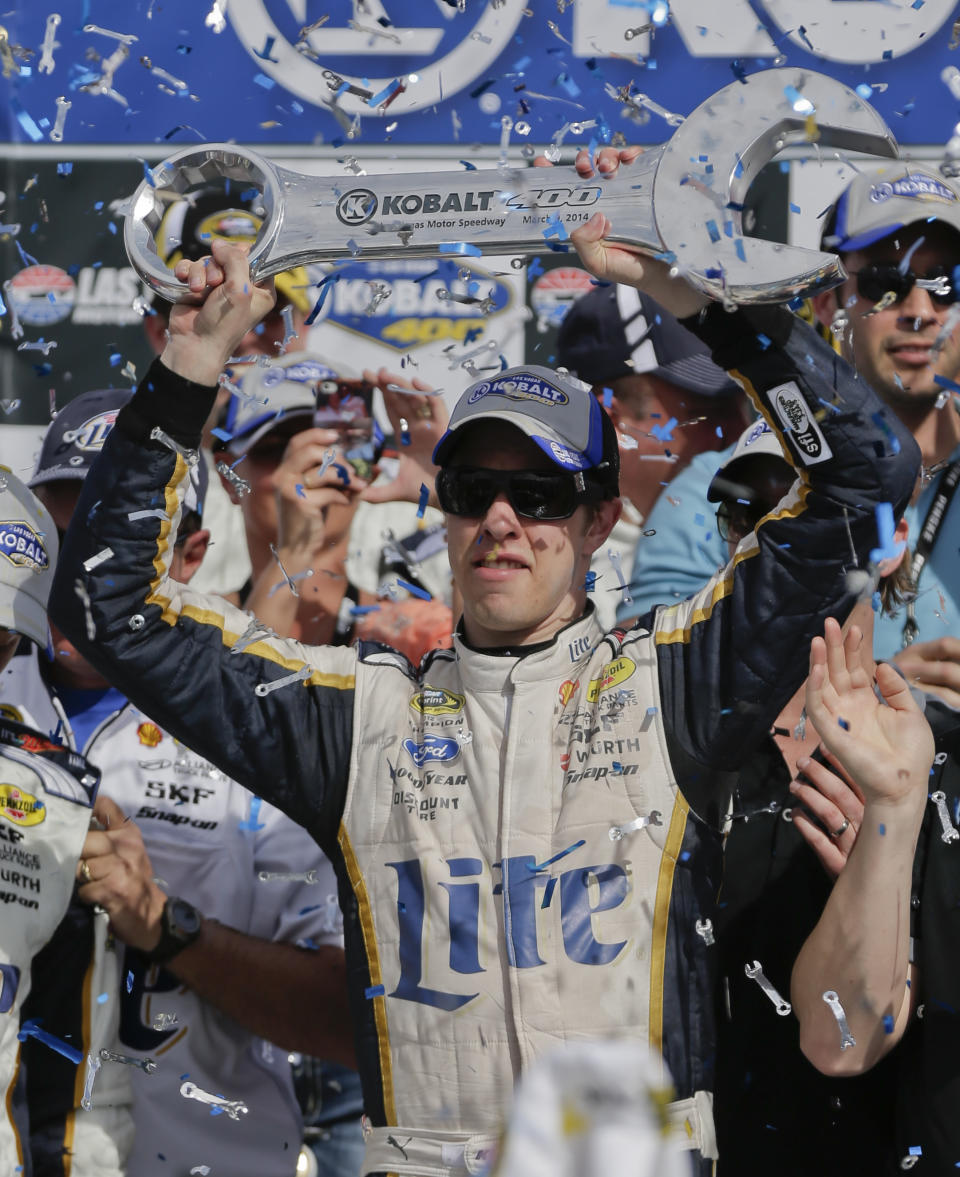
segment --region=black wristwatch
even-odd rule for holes
[[[161,923],[161,937],[156,947],[145,955],[150,963],[165,964],[175,956],[196,941],[200,934],[204,916],[192,905],[180,897],[168,897],[163,908]]]

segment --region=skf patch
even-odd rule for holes
[[[157,746],[163,738],[163,734],[159,728],[152,722],[146,721],[138,726],[137,733],[140,743],[145,746],[153,748]]]
[[[605,666],[602,671],[601,676],[590,681],[587,691],[586,698],[588,702],[595,702],[603,692],[629,679],[636,670],[636,664],[628,657],[623,656]]]
[[[33,826],[45,821],[46,809],[45,803],[32,794],[12,784],[0,784],[0,816],[19,826]]]
[[[410,706],[416,711],[422,714],[436,716],[457,714],[463,710],[465,703],[465,696],[440,688],[425,686],[410,699]]]

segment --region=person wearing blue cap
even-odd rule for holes
[[[422,477],[446,515],[450,564],[463,607],[453,649],[429,652],[418,669],[384,646],[313,647],[272,634],[224,601],[193,594],[168,576],[169,543],[220,371],[236,340],[273,304],[270,285],[253,283],[243,253],[217,242],[209,264],[180,262],[176,270],[200,301],[171,310],[171,340],[123,411],[83,491],[80,526],[70,528],[53,592],[53,616],[99,670],[161,716],[184,741],[306,826],[335,862],[344,917],[351,1007],[369,1125],[363,1172],[442,1177],[478,1169],[497,1139],[517,1077],[556,1043],[588,1037],[647,1040],[664,1055],[677,1089],[667,1113],[698,1171],[706,1174],[716,1154],[710,1099],[712,1039],[709,947],[695,928],[715,891],[730,778],[803,677],[789,675],[828,614],[844,616],[855,600],[842,575],[851,545],[866,559],[878,501],[902,510],[914,485],[919,456],[910,436],[827,346],[780,308],[726,310],[605,242],[604,219],[588,221],[572,238],[593,274],[649,287],[707,343],[717,364],[736,367],[798,470],[798,494],[742,543],[731,563],[695,600],[649,615],[631,631],[603,631],[589,598],[586,571],[619,515],[619,455],[613,425],[589,388],[568,375],[531,365],[504,370],[465,389]],[[816,417],[821,400],[840,395],[849,409],[842,419]],[[80,580],[98,632],[90,639],[74,586]],[[130,517],[158,498],[168,517]],[[319,468],[304,475],[307,489],[335,476]],[[108,547],[117,565],[96,561]]]

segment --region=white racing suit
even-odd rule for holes
[[[64,548],[51,600],[51,615],[94,665],[168,730],[311,831],[337,867],[366,1112],[372,1123],[364,1171],[439,1177],[481,1170],[521,1070],[550,1047],[580,1038],[637,1038],[663,1052],[678,1090],[674,1116],[683,1139],[707,1159],[715,1153],[711,1114],[712,1002],[708,945],[695,926],[711,910],[720,864],[719,834],[731,779],[805,675],[810,642],[829,614],[843,618],[854,603],[844,571],[876,545],[875,506],[887,501],[900,513],[913,488],[920,457],[911,436],[821,340],[788,313],[766,309],[729,315],[716,306],[694,327],[749,391],[798,468],[795,488],[740,546],[732,562],[693,599],[645,616],[632,631],[603,634],[591,610],[540,647],[478,652],[459,639],[454,651],[429,654],[418,671],[384,648],[315,649],[256,630],[246,614],[166,579],[171,547],[203,417],[213,394],[154,364],[90,473]],[[73,583],[79,577],[89,594],[93,641]],[[130,519],[157,505],[170,517]]]

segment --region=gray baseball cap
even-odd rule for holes
[[[823,247],[840,253],[863,249],[909,225],[923,221],[939,221],[960,233],[960,192],[935,171],[914,163],[899,162],[869,173],[858,174],[838,198],[823,234]]]
[[[58,552],[57,530],[48,512],[27,487],[6,468],[0,468],[0,625],[27,636],[43,650],[52,652],[47,616],[47,602]]]
[[[560,468],[572,472],[588,473],[614,495],[618,494],[619,454],[615,428],[590,387],[574,377],[537,365],[527,365],[505,370],[491,378],[478,381],[466,389],[455,406],[447,430],[434,450],[433,461],[438,466],[447,465],[461,437],[464,425],[492,419],[502,420],[521,430]]]

